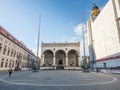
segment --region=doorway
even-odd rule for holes
[[[64,60],[60,59],[58,65],[63,65],[63,61]]]

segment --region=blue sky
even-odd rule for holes
[[[90,11],[93,5],[93,2],[95,2],[97,6],[98,6],[101,8],[109,1],[107,0],[0,0],[1,5],[0,6],[0,25],[2,26],[9,32],[19,40],[25,43],[27,47],[35,52],[36,52],[36,47],[37,47],[36,43],[37,41],[37,37],[39,22],[39,16],[41,12],[41,27],[40,38],[40,42],[64,42],[69,41],[67,42],[80,41],[81,43],[81,48],[82,46],[82,39],[81,28],[82,18],[85,25],[90,16]],[[86,42],[87,40],[87,33],[86,35]],[[81,15],[81,12],[83,12],[83,15]],[[86,31],[85,31],[86,33],[88,32]]]

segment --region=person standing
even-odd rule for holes
[[[10,69],[8,70],[9,74],[9,78],[10,77],[12,73],[12,69]]]

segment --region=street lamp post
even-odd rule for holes
[[[82,22],[82,28],[83,40],[83,45],[84,57],[85,59],[85,42],[84,31],[84,27]]]
[[[85,73],[88,69],[86,58],[85,45],[85,39],[84,30],[83,17],[83,13],[81,13],[82,15],[82,30],[83,42],[83,48],[84,56],[83,54],[84,59],[83,57],[83,63],[84,71]]]
[[[38,31],[38,35],[37,48],[37,61],[36,59],[37,63],[37,68],[41,69],[40,68],[39,65],[40,67],[39,63],[40,65],[39,58],[39,46],[40,36],[40,32],[41,20],[41,15],[40,13],[39,20],[39,26]]]
[[[86,60],[85,53],[86,55],[85,50],[85,42],[84,31],[84,27],[82,22],[82,28],[83,40],[83,53],[84,51],[83,59],[84,71],[86,71],[86,65],[87,67],[86,63]]]

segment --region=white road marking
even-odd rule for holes
[[[99,85],[112,83],[118,80],[116,78],[111,76],[105,75],[106,76],[107,76],[113,79],[114,80],[112,80],[108,82],[95,83],[85,84],[37,84],[23,83],[19,83],[11,82],[4,79],[8,77],[9,76],[5,76],[0,79],[0,81],[11,84],[22,85],[26,85],[39,86],[84,86],[95,85]]]
[[[9,80],[13,82],[16,81],[35,81],[33,80]]]

